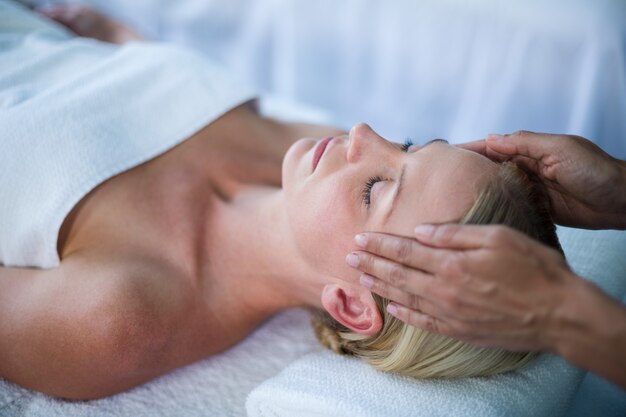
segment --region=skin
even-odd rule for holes
[[[346,282],[356,272],[344,265],[340,250],[353,248],[352,233],[366,226],[376,231],[402,164],[407,163],[406,190],[388,224],[377,230],[395,233],[405,229],[406,222],[441,221],[458,217],[469,205],[469,191],[493,164],[480,155],[439,143],[405,152],[376,135],[367,125],[357,125],[348,136],[340,136],[328,147],[315,172],[311,175],[314,139],[295,140],[308,134],[342,134],[335,129],[304,125],[284,125],[258,116],[245,105],[233,110],[167,153],[110,179],[89,193],[68,215],[59,235],[60,267],[48,270],[0,267],[0,353],[0,376],[23,386],[56,396],[77,399],[97,398],[125,390],[179,367],[219,352],[237,343],[265,320],[282,309],[299,306],[325,307],[339,320],[365,335],[379,330],[382,321],[368,289]],[[368,177],[380,174],[381,167],[388,180],[375,187],[369,212],[358,199]],[[434,197],[441,193],[458,196],[447,204]],[[434,167],[446,165],[440,174]]]
[[[626,389],[626,308],[594,285],[572,273],[558,253],[509,228],[498,226],[464,226],[448,224],[436,226],[425,225],[416,229],[414,239],[405,239],[389,235],[364,233],[355,240],[363,249],[355,266],[364,273],[360,282],[375,292],[394,301],[390,306],[390,312],[411,325],[465,340],[478,345],[502,347],[514,350],[543,350],[559,354],[578,366],[596,372]],[[567,226],[626,229],[626,164],[610,156],[585,139],[576,136],[534,134],[530,132],[519,132],[512,135],[492,135],[485,140],[461,145],[498,161],[511,159],[538,175],[548,191],[554,218]]]
[[[65,5],[61,4],[57,4],[37,9],[38,12],[45,16],[62,24],[75,33],[80,36],[92,38],[111,43],[122,44],[131,41],[142,40],[141,36],[131,28],[104,15],[84,5],[74,4]]]
[[[295,144],[286,155],[283,167],[283,184],[285,203],[289,224],[289,234],[294,237],[293,246],[309,268],[318,276],[317,281],[334,283],[323,288],[322,304],[335,319],[355,331],[365,334],[375,334],[380,328],[382,321],[370,292],[346,283],[355,280],[355,274],[338,254],[355,247],[351,238],[356,231],[364,229],[407,235],[407,224],[415,225],[421,222],[442,222],[460,218],[472,204],[475,189],[496,170],[496,165],[482,156],[439,142],[421,148],[414,146],[403,152],[395,145],[385,140],[363,123],[352,128],[349,137],[335,137],[328,145],[315,171],[311,168],[315,142],[305,139]],[[363,317],[357,318],[358,326],[342,313],[345,308],[340,301],[345,298],[358,300],[360,304],[353,308],[372,318],[371,322],[363,321]],[[385,179],[372,186],[369,208],[363,203],[362,194],[366,182],[375,175]],[[398,196],[397,206],[386,220],[403,166],[405,170],[403,190]]]
[[[235,302],[234,292],[244,281],[221,285],[222,281],[212,279],[213,269],[220,265],[206,261],[212,259],[213,235],[205,234],[205,229],[236,204],[227,204],[241,191],[256,183],[277,188],[280,183],[282,157],[289,146],[308,129],[300,125],[282,125],[260,117],[243,105],[230,112],[165,154],[110,179],[93,190],[70,212],[61,229],[58,244],[61,265],[55,269],[0,268],[0,371],[0,376],[29,388],[65,398],[86,399],[109,395],[132,387],[170,370],[216,353],[234,344],[261,322],[275,307],[263,296],[264,304],[249,305]],[[341,131],[325,128],[326,134]],[[311,127],[314,133],[323,128]]]

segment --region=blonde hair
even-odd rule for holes
[[[339,324],[325,311],[317,310],[312,313],[312,322],[316,335],[322,344],[337,353],[352,355],[363,359],[377,369],[418,378],[441,377],[445,378],[479,376],[485,376],[508,371],[524,366],[537,356],[535,352],[514,352],[496,348],[477,347],[456,339],[410,326],[386,312],[386,307],[389,301],[372,293],[383,319],[383,329],[374,336],[360,335]],[[498,173],[478,193],[473,205],[459,223],[464,224],[502,224],[512,227],[562,252],[556,233],[555,226],[551,220],[544,191],[537,181],[510,162],[500,164]]]

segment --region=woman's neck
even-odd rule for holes
[[[283,193],[280,187],[280,176],[283,156],[291,143],[303,136],[336,133],[337,130],[307,125],[286,125],[260,117],[248,108],[241,107],[225,115],[209,127],[211,140],[204,141],[207,147],[200,155],[214,155],[216,171],[211,177],[216,182],[229,184],[222,194],[213,196],[213,203],[206,207],[204,234],[201,238],[199,265],[203,265],[201,276],[210,289],[208,294],[222,314],[228,308],[233,309],[233,323],[243,317],[256,318],[260,321],[285,308],[301,306],[320,306],[321,283],[317,283],[314,272],[302,262],[296,251],[284,208]],[[221,144],[217,155],[215,139]],[[200,158],[207,165],[206,157]]]
[[[211,298],[220,306],[232,309],[233,320],[249,315],[261,321],[281,309],[299,306],[309,306],[320,307],[320,295],[323,285],[310,267],[301,262],[296,250],[284,210],[283,194],[280,188],[280,175],[283,157],[289,146],[298,138],[308,136],[319,137],[344,133],[338,129],[302,124],[284,124],[260,117],[248,108],[242,106],[224,116],[207,128],[212,138],[220,140],[224,148],[217,157],[216,166],[224,166],[224,159],[235,158],[228,164],[232,169],[221,170],[214,179],[231,184],[226,193],[215,197],[215,202],[208,210],[200,265],[208,265],[202,274],[211,289]],[[215,153],[215,141],[206,141],[207,153]]]
[[[274,187],[248,186],[238,193],[235,198],[228,202],[219,202],[212,208],[211,223],[208,229],[207,261],[213,294],[219,299],[219,304],[226,306],[238,317],[249,317],[264,320],[281,309],[303,306],[320,307],[320,295],[323,283],[318,280],[314,271],[301,261],[296,251],[284,211],[282,189]]]

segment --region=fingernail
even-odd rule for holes
[[[491,142],[500,142],[504,140],[504,136],[499,134],[489,134],[486,139]]]
[[[374,282],[372,277],[366,274],[362,274],[364,275],[361,275],[360,280],[361,285],[371,289],[373,286],[373,284]]]
[[[354,253],[350,253],[346,258],[346,262],[352,267],[357,267],[359,264],[359,259],[358,255]]]
[[[415,234],[425,238],[429,238],[432,234],[436,228],[432,225],[424,224],[425,225],[420,225],[415,228],[414,232]]]
[[[356,243],[358,246],[363,248],[366,246],[368,239],[366,235],[362,234],[357,234],[354,239]]]
[[[398,312],[398,308],[395,304],[391,303],[387,305],[387,310],[390,314],[395,316]]]

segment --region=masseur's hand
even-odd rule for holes
[[[558,307],[563,301],[563,288],[581,285],[583,281],[571,272],[560,253],[531,239],[520,233],[501,226],[470,226],[445,225],[437,227],[425,226],[416,229],[416,239],[373,233],[362,233],[354,239],[363,250],[354,253],[358,258],[357,269],[364,273],[360,282],[376,293],[395,302],[389,306],[389,312],[411,325],[481,345],[498,346],[516,350],[554,350],[550,331],[557,319]]]
[[[523,131],[508,135],[489,135],[486,140],[458,145],[461,147],[481,153],[496,161],[511,160],[536,174],[545,186],[548,192],[555,222],[563,225],[595,229],[611,228],[626,229],[626,162],[615,159],[588,140],[577,136],[563,135],[539,134]]]
[[[502,226],[446,225],[416,227],[415,239],[376,233],[358,234],[354,241],[364,250],[349,255],[348,262],[364,273],[359,280],[374,292],[393,301],[388,307],[389,312],[409,324],[483,346],[503,347],[512,350],[539,350],[557,353],[576,365],[599,374],[626,388],[626,308],[594,285],[575,275],[558,252],[512,229]]]

